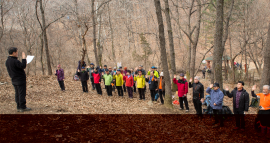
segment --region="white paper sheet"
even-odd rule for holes
[[[27,64],[29,64],[34,58],[34,56],[32,56],[28,55],[26,59],[27,60]]]

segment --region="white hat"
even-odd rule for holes
[[[162,73],[161,71],[160,76],[164,76],[163,71]]]

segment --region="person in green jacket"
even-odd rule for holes
[[[158,78],[159,78],[159,74],[156,70],[156,67],[152,66],[154,67],[151,67],[151,70],[150,68],[147,75],[151,75],[150,74],[152,70],[154,72],[154,76]]]
[[[138,100],[145,100],[145,88],[144,90],[145,86],[145,77],[142,75],[142,71],[140,70],[137,72],[139,73],[138,77],[135,73],[134,81],[136,81],[138,90],[139,91],[140,99]]]
[[[113,79],[112,75],[111,75],[109,70],[107,69],[105,70],[106,74],[103,74],[102,78],[105,80],[105,86],[108,96],[112,96],[112,87],[111,83]]]
[[[118,95],[123,97],[123,88],[122,87],[124,83],[123,78],[123,74],[122,76],[121,71],[119,68],[117,71],[117,75],[116,73],[113,77],[114,80],[115,78],[116,87],[118,91]]]

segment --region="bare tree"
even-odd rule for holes
[[[161,58],[165,80],[166,85],[165,90],[165,106],[172,108],[174,106],[172,106],[171,89],[170,76],[168,70],[167,57],[166,52],[165,41],[165,37],[163,21],[162,15],[161,8],[160,0],[154,0],[155,4],[156,12],[159,28],[159,34],[160,46],[160,50]]]
[[[221,90],[223,90],[223,86],[222,69],[222,60],[224,49],[223,45],[222,47],[223,29],[223,20],[224,14],[223,12],[224,0],[217,0],[216,3],[216,23],[215,34],[214,49],[213,66],[214,74],[215,78],[214,78],[220,85]]]
[[[264,59],[264,66],[261,78],[260,86],[260,90],[262,93],[263,85],[269,85],[270,83],[269,84],[270,80],[270,72],[269,74],[270,68],[270,55],[269,57],[270,53],[270,23],[269,25],[268,32],[268,36],[266,46],[263,51],[265,52],[263,52],[264,54],[263,53]]]

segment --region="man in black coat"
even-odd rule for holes
[[[204,102],[204,88],[203,84],[199,82],[200,78],[199,77],[195,77],[194,79],[194,83],[190,83],[192,82],[192,79],[190,79],[189,86],[189,88],[193,88],[193,102],[196,112],[197,116],[198,114],[200,118],[204,117],[202,115],[202,102]]]
[[[25,100],[26,92],[26,75],[24,70],[26,67],[26,57],[24,52],[22,52],[22,61],[21,63],[18,59],[18,49],[15,47],[10,47],[8,53],[9,51],[9,56],[7,60],[6,61],[6,65],[8,73],[12,80],[12,83],[15,89],[15,100],[17,104],[17,111],[20,112],[29,111],[32,109],[26,107],[26,98]]]
[[[89,79],[89,76],[88,71],[85,70],[85,67],[82,67],[82,71],[80,72],[79,68],[77,74],[77,75],[81,77],[81,80],[83,91],[84,92],[88,93],[88,87],[87,83]]]
[[[154,76],[154,72],[152,71],[151,70],[150,77],[147,77],[147,74],[145,77],[145,81],[148,82],[151,95],[152,102],[156,101],[155,100],[156,90],[158,86],[157,77]]]
[[[243,87],[244,86],[244,82],[243,81],[239,81],[236,88],[230,93],[228,87],[226,87],[225,92],[226,90],[226,95],[230,98],[234,97],[233,98],[233,111],[235,115],[236,121],[236,127],[233,129],[237,130],[237,129],[241,128],[242,131],[244,131],[245,127],[244,113],[247,112],[248,112],[249,106],[249,95]],[[240,123],[241,123],[241,127],[240,128]]]

